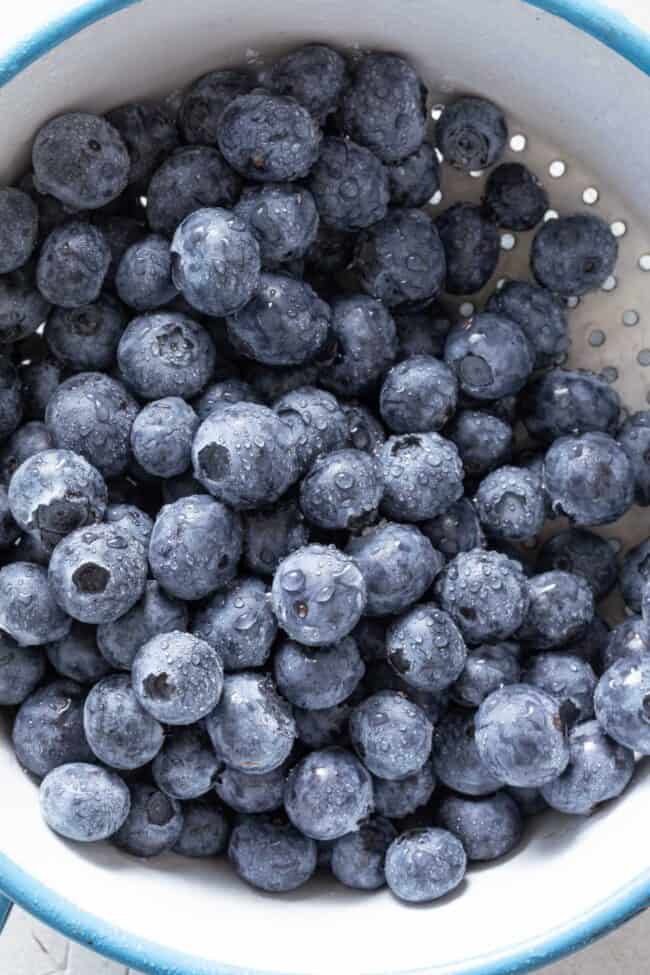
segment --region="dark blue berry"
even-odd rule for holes
[[[206,642],[190,634],[178,631],[172,631],[155,636],[140,647],[133,661],[131,676],[133,689],[142,706],[159,721],[172,725],[192,725],[212,711],[220,698],[223,686],[223,666],[218,652]]]
[[[93,762],[93,754],[86,739],[83,724],[84,690],[77,684],[68,680],[55,680],[40,688],[24,700],[15,718],[12,734],[12,739],[17,759],[22,766],[42,779],[53,769],[71,762]]]
[[[108,370],[114,365],[118,343],[127,321],[126,313],[121,304],[109,295],[103,293],[94,303],[70,309],[56,307],[48,318],[44,335],[52,355],[67,368],[76,371]]]
[[[309,529],[297,502],[289,498],[280,501],[271,508],[262,508],[244,514],[244,561],[251,571],[264,576],[272,576],[281,560],[292,552],[308,543],[309,539]]]
[[[357,829],[373,810],[372,780],[365,768],[351,752],[341,748],[327,748],[312,752],[291,769],[286,781],[284,802],[287,814],[294,826],[306,836],[320,840],[333,840]]]
[[[32,335],[45,320],[50,309],[50,304],[36,287],[36,271],[34,263],[30,263],[16,270],[0,277],[0,341],[12,343]]]
[[[121,137],[129,155],[130,162],[128,182],[139,188],[144,186],[154,170],[178,145],[178,131],[174,120],[160,103],[131,102],[122,105],[108,112],[105,118],[117,131]]]
[[[593,589],[595,599],[599,599],[606,595],[616,584],[618,573],[617,559],[614,549],[607,540],[585,529],[573,528],[561,532],[545,541],[537,553],[536,567],[541,572],[557,570],[583,576]]]
[[[480,207],[467,203],[455,203],[436,218],[435,224],[446,261],[446,276],[443,286],[448,293],[460,295],[472,294],[478,291],[485,285],[495,272],[500,254],[500,239],[497,229],[484,214]]]
[[[344,396],[358,395],[366,391],[385,371],[395,360],[397,349],[395,324],[390,314],[381,302],[363,294],[334,299],[331,304],[332,313],[331,330],[334,343],[334,357],[332,362],[324,367],[321,373],[322,385]]]
[[[435,785],[435,779],[430,762],[426,762],[420,769],[408,777],[398,780],[388,780],[375,777],[373,781],[373,787],[376,813],[381,816],[385,816],[391,819],[400,819],[412,814],[419,808],[428,804],[434,791]]]
[[[650,579],[650,539],[646,539],[626,554],[620,570],[619,583],[623,598],[628,608],[635,613],[641,613],[643,593]]]
[[[219,591],[195,614],[191,629],[193,634],[210,644],[218,651],[226,671],[239,670],[263,666],[268,658],[277,632],[277,624],[272,612],[265,583],[261,580],[251,576],[235,578],[226,588]]]
[[[613,628],[609,634],[605,644],[601,649],[602,657],[599,661],[603,671],[607,670],[622,657],[650,654],[650,635],[645,621],[639,616],[630,616]]]
[[[130,670],[135,656],[140,646],[158,634],[185,629],[187,622],[187,609],[184,604],[165,592],[156,581],[148,581],[141,599],[131,609],[115,620],[100,624],[97,629],[97,641],[101,653],[114,669]]]
[[[518,683],[520,678],[519,647],[516,643],[503,641],[495,644],[483,644],[472,649],[468,655],[463,670],[451,689],[452,696],[457,703],[468,707],[477,708],[490,693],[504,686]]]
[[[177,295],[178,291],[171,278],[171,262],[170,245],[168,239],[158,234],[151,234],[127,248],[121,259],[116,273],[115,284],[118,295],[125,304],[138,311],[151,310],[167,304]]]
[[[387,661],[406,683],[420,690],[438,692],[450,686],[459,676],[463,670],[467,654],[467,648],[460,632],[450,617],[431,603],[425,603],[414,607],[389,626],[386,639]]]
[[[386,434],[381,423],[367,407],[357,402],[350,401],[340,404],[347,418],[349,431],[349,440],[352,447],[374,456],[386,439]]]
[[[254,887],[272,893],[292,891],[306,883],[316,870],[317,860],[316,843],[285,822],[264,816],[250,816],[235,825],[231,835],[228,851],[228,855],[238,876]]]
[[[48,302],[66,308],[75,308],[95,301],[99,296],[110,262],[110,250],[103,234],[92,224],[79,220],[73,220],[54,229],[44,241],[39,255],[36,275],[38,289]]]
[[[60,835],[79,842],[93,842],[106,839],[116,833],[124,823],[129,812],[131,801],[128,787],[118,775],[106,769],[82,762],[71,762],[54,769],[47,774],[40,787],[40,805],[44,820],[50,828]]]
[[[189,857],[212,857],[224,852],[227,848],[230,826],[222,808],[215,803],[204,800],[186,802],[182,807],[183,825],[180,834],[172,849],[174,853]]]
[[[377,456],[380,474],[384,482],[384,492],[382,507],[387,516],[402,521],[423,521],[433,518],[447,510],[463,493],[463,468],[455,445],[434,432],[391,436],[382,447]]]
[[[443,556],[447,560],[455,558],[460,552],[464,552],[485,547],[485,538],[475,509],[471,501],[463,497],[451,505],[446,511],[432,519],[421,524],[420,529],[430,540],[434,546]]]
[[[627,455],[613,438],[603,433],[591,432],[575,437],[562,437],[551,446],[546,455],[544,463],[544,484],[550,498],[553,512],[557,515],[563,514],[569,517],[574,524],[586,526],[595,526],[615,521],[625,513],[634,501],[634,473]]]
[[[337,109],[347,81],[347,69],[345,60],[339,52],[328,46],[321,44],[307,44],[287,54],[278,60],[263,77],[264,85],[277,94],[292,96],[306,108],[322,125],[328,116]]]
[[[304,257],[316,238],[320,216],[314,198],[307,189],[291,184],[279,184],[252,186],[245,188],[234,211],[246,222],[259,244],[261,261],[265,266],[271,267]]]
[[[352,745],[368,770],[380,778],[399,780],[415,773],[423,766],[430,756],[432,740],[432,726],[424,711],[418,706],[401,694],[388,690],[378,692],[367,698],[354,708],[351,714],[349,728]]]
[[[467,173],[483,170],[497,161],[503,152],[508,134],[506,121],[502,112],[497,106],[483,98],[468,96],[462,96],[446,106],[436,125],[436,141],[445,161],[455,168]]]
[[[513,431],[510,425],[498,417],[484,411],[467,409],[457,412],[448,431],[449,439],[456,445],[466,473],[479,477],[502,465],[510,459],[513,443]]]
[[[416,828],[401,834],[391,845],[386,853],[385,870],[386,880],[393,894],[400,899],[412,903],[429,902],[444,896],[460,884],[465,874],[467,858],[461,842],[447,830],[435,828]]]
[[[38,233],[38,210],[30,196],[21,190],[13,187],[0,187],[0,274],[11,272],[24,265],[30,257],[36,245]]]
[[[550,290],[564,296],[579,296],[600,287],[614,270],[618,254],[618,244],[607,223],[598,216],[580,214],[547,221],[536,233],[531,249],[530,260],[532,273],[539,283]]]
[[[206,387],[199,397],[192,404],[193,408],[201,421],[207,418],[214,409],[240,402],[249,402],[260,403],[258,395],[249,383],[235,378],[218,381]]]
[[[627,455],[633,470],[635,485],[635,499],[638,504],[644,506],[650,506],[650,411],[640,411],[633,414],[624,422],[619,431],[617,440]]]
[[[151,517],[135,505],[122,503],[114,503],[107,506],[105,517],[106,522],[114,525],[134,535],[147,549],[154,523]]]
[[[500,792],[493,796],[472,799],[451,796],[443,799],[437,811],[437,815],[440,825],[455,835],[461,842],[469,861],[491,861],[505,855],[517,846],[521,838],[523,829],[522,815],[515,800],[505,792]]]
[[[131,431],[130,440],[135,459],[148,473],[166,478],[184,473],[191,466],[191,449],[193,437],[199,424],[199,420],[192,407],[179,397],[166,397],[147,404],[135,418]]]
[[[48,660],[60,676],[68,678],[82,684],[93,684],[111,671],[110,663],[102,656],[97,646],[95,627],[74,621],[68,634],[60,639],[48,644],[47,649]]]
[[[336,879],[348,887],[361,890],[376,890],[385,885],[386,881],[384,868],[386,851],[397,835],[395,827],[387,820],[380,817],[372,817],[357,830],[337,839],[332,850],[331,869]]]
[[[533,369],[534,361],[531,346],[522,329],[514,322],[504,316],[485,312],[458,324],[450,331],[445,348],[445,360],[455,373],[462,391],[478,400],[492,400],[518,393],[526,383]]]
[[[274,675],[279,691],[292,704],[304,709],[316,710],[334,707],[350,697],[364,674],[365,668],[354,639],[347,637],[337,643],[322,647],[305,647],[290,640],[283,641],[277,648],[274,655]]]
[[[569,370],[557,368],[543,374],[528,386],[521,400],[521,409],[524,422],[530,434],[536,439],[549,444],[560,437],[570,435],[576,436],[593,430],[614,434],[618,426],[621,402],[619,395],[602,377],[584,370]]]
[[[340,529],[359,530],[362,526],[375,520],[382,495],[382,487],[374,459],[362,451],[347,449],[322,455],[317,459],[303,480],[300,489],[300,502],[303,513],[310,522],[320,528],[332,530]]]
[[[524,683],[528,683],[545,691],[559,702],[563,719],[569,726],[593,717],[593,698],[597,679],[589,663],[568,653],[554,651],[535,654],[530,660],[522,678]]]
[[[19,645],[27,647],[39,645],[63,638],[70,629],[71,619],[57,603],[56,592],[49,582],[47,570],[41,565],[17,561],[4,566],[0,571],[0,629],[14,639]]]
[[[221,154],[216,148],[204,146],[190,146],[178,150],[167,158],[152,176],[147,191],[147,220],[153,231],[171,238],[183,220],[195,211],[205,207],[230,207],[237,201],[241,184],[240,178],[228,165]]]
[[[621,658],[609,667],[599,681],[594,697],[594,704],[596,717],[602,729],[619,744],[645,755],[650,753],[650,654],[630,654]]]
[[[434,728],[432,751],[432,764],[437,778],[446,786],[461,794],[477,796],[493,793],[502,785],[501,779],[495,776],[483,761],[478,751],[475,740],[474,712],[466,709],[450,708],[440,719]]]
[[[432,146],[425,142],[413,153],[403,160],[388,167],[388,173],[391,205],[401,207],[419,207],[427,203],[439,188],[439,168],[437,159]]]
[[[168,797],[151,785],[143,783],[135,783],[130,786],[131,804],[129,813],[123,825],[114,836],[113,840],[118,848],[139,858],[155,856],[172,849],[180,839],[183,827],[183,816],[181,804],[174,799]]]
[[[254,87],[254,78],[250,72],[237,68],[212,71],[200,77],[191,84],[183,94],[178,114],[179,125],[185,141],[190,144],[211,146],[216,143],[219,119],[224,109],[231,100],[239,95],[249,92]]]
[[[389,201],[389,188],[388,171],[370,150],[350,140],[337,137],[327,137],[323,142],[319,156],[309,175],[308,185],[316,204],[320,218],[324,224],[337,230],[347,232],[358,231],[382,219],[386,215]]]
[[[347,743],[347,729],[349,717],[355,702],[356,694],[354,694],[344,702],[329,708],[311,709],[304,709],[294,706],[294,716],[296,723],[298,740],[309,748],[318,749]],[[356,693],[363,694],[363,687],[359,685]]]
[[[214,785],[221,764],[212,747],[206,732],[198,725],[176,728],[167,734],[162,747],[154,759],[152,765],[152,774],[155,782],[160,790],[170,797],[181,800],[193,799],[207,794]]]
[[[385,378],[380,393],[379,409],[384,422],[395,433],[438,431],[447,423],[456,409],[458,385],[455,376],[444,362],[430,356],[418,355],[405,359],[390,369]]]
[[[35,689],[45,676],[46,666],[46,660],[41,647],[22,647],[13,640],[8,634],[0,633],[0,706],[13,706],[21,704]]]
[[[129,676],[125,674],[117,674],[101,679],[89,692],[83,708],[83,728],[88,743],[94,754],[100,761],[113,768],[122,769],[133,769],[141,767],[153,759],[160,750],[164,740],[163,728],[140,704],[132,687]]]
[[[214,345],[207,329],[181,313],[162,311],[150,313],[134,318],[123,333],[118,348],[118,364],[124,380],[140,398],[148,400],[171,396],[190,398],[201,391],[211,376],[215,360]]]
[[[568,325],[565,308],[560,299],[548,290],[526,281],[506,281],[503,286],[492,295],[486,305],[486,311],[505,316],[519,325],[524,332],[534,350],[536,367],[543,367],[551,364],[566,353],[569,346]]]
[[[520,631],[521,638],[532,644],[535,649],[540,649],[560,647],[581,634],[594,615],[594,593],[584,577],[567,572],[554,570],[534,576],[529,582],[528,587],[530,600],[527,614]]]
[[[488,474],[480,483],[475,500],[476,511],[486,534],[495,538],[516,541],[534,537],[541,529],[544,523],[546,511],[545,499],[539,479],[524,469],[512,466],[503,466]]]
[[[491,171],[487,181],[483,203],[489,215],[497,225],[515,231],[529,231],[541,222],[549,206],[548,194],[538,178],[525,166],[519,163],[510,162],[502,164]]]
[[[215,791],[223,802],[238,813],[251,814],[276,811],[282,807],[286,770],[286,766],[282,765],[269,772],[250,774],[227,766],[220,770],[215,779]]]

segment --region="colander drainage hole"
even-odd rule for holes
[[[506,251],[510,251],[514,249],[517,243],[517,239],[515,235],[509,232],[501,234],[500,245],[502,250]]]
[[[623,325],[627,327],[631,327],[635,326],[639,323],[640,317],[637,311],[633,309],[628,309],[623,312],[622,317],[622,321]]]
[[[599,199],[599,192],[597,188],[593,187],[588,187],[583,190],[582,196],[583,202],[587,205],[593,205],[597,203]]]
[[[604,331],[600,329],[593,329],[589,335],[589,343],[592,347],[596,348],[600,347],[605,344],[606,339],[606,335]]]
[[[524,151],[527,145],[527,140],[525,135],[519,133],[512,136],[510,140],[510,147],[512,151],[516,152],[520,152]]]
[[[627,226],[624,221],[618,220],[613,222],[610,226],[611,231],[614,236],[618,238],[623,237],[627,230]]]
[[[561,160],[555,160],[550,163],[549,168],[549,173],[551,177],[556,179],[562,177],[566,172],[566,164]]]

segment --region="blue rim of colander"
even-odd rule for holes
[[[10,899],[44,922],[74,940],[125,965],[156,975],[163,972],[167,975],[272,975],[264,972],[195,957],[140,938],[85,911],[42,884],[4,855],[0,854],[0,887]],[[513,975],[533,970],[585,946],[650,906],[650,868],[588,912],[530,941],[511,945],[503,950],[460,962],[397,973],[392,975]],[[619,13],[594,0],[520,0],[529,5],[560,17],[598,40],[650,76],[650,37]],[[89,0],[27,36],[0,57],[0,86],[4,85],[37,59],[86,27],[134,4],[140,0]]]

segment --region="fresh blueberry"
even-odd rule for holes
[[[322,455],[317,459],[303,480],[300,489],[300,502],[303,513],[310,522],[320,528],[332,530],[341,529],[356,530],[375,520],[382,495],[382,487],[373,458],[360,450],[346,449]]]
[[[41,647],[22,647],[13,640],[8,634],[0,633],[0,706],[13,706],[21,704],[35,689],[45,676],[46,666],[46,660]]]
[[[274,675],[279,691],[292,704],[304,709],[316,710],[334,707],[349,698],[365,673],[365,666],[360,656],[356,642],[350,636],[336,643],[325,647],[308,648],[289,640],[282,642],[277,648],[274,655]]]
[[[182,806],[183,825],[178,839],[172,848],[174,853],[190,857],[212,857],[224,852],[227,848],[230,826],[222,808],[215,803],[203,799],[187,802]]]
[[[385,423],[395,433],[439,431],[448,421],[456,410],[458,385],[455,376],[444,362],[429,356],[413,356],[402,361],[389,370],[381,387],[379,409]]]
[[[167,156],[175,150],[178,144],[178,132],[175,122],[162,104],[132,102],[120,106],[107,112],[106,119],[117,131],[125,144],[130,160],[128,183],[140,188],[144,186],[153,172]]]
[[[171,238],[182,221],[195,211],[205,207],[231,207],[238,198],[241,182],[238,176],[229,166],[216,148],[205,146],[189,146],[180,149],[168,157],[154,173],[147,190],[147,219],[152,231]]]
[[[429,902],[438,899],[457,887],[463,879],[466,870],[467,858],[461,842],[447,830],[435,828],[416,828],[403,833],[393,842],[386,853],[385,868],[386,881],[392,893],[401,900],[413,903]]]
[[[388,167],[390,197],[391,205],[401,207],[420,207],[427,203],[439,188],[440,183],[438,162],[433,147],[425,141],[417,150],[405,159]]]
[[[424,595],[443,565],[442,559],[425,535],[414,526],[387,522],[365,531],[362,535],[350,539],[346,551],[358,566],[366,583],[367,597],[365,613],[372,617],[401,613]]]
[[[350,140],[337,137],[327,137],[322,144],[320,154],[310,173],[307,185],[312,193],[321,219],[325,225],[338,231],[351,232],[361,230],[384,218],[387,212],[389,200],[389,188],[388,171],[370,150]]]
[[[134,318],[123,333],[118,348],[118,364],[124,380],[140,398],[148,400],[171,396],[190,398],[201,391],[211,376],[215,360],[215,350],[211,337],[205,328],[183,314],[165,311],[150,313]]]
[[[99,296],[110,262],[110,250],[103,234],[92,224],[79,220],[73,220],[56,228],[48,235],[41,248],[37,266],[37,283],[39,291],[47,301],[64,308],[75,308],[95,301]]]
[[[515,231],[525,231],[533,229],[541,222],[549,206],[548,194],[538,178],[525,166],[519,163],[504,163],[492,170],[488,178],[483,202],[488,213],[497,225]]]
[[[476,511],[486,534],[495,538],[516,541],[534,537],[541,529],[544,523],[546,511],[545,500],[539,479],[530,474],[526,469],[512,466],[503,466],[488,474],[480,483],[475,500]]]
[[[254,887],[272,893],[292,891],[306,883],[316,870],[317,860],[316,843],[282,820],[261,816],[250,816],[237,823],[232,831],[228,851],[228,855],[238,876]]]
[[[560,776],[543,787],[542,794],[545,801],[553,808],[566,814],[579,815],[590,815],[600,803],[619,796],[630,782],[635,770],[634,752],[608,737],[596,721],[586,721],[572,729],[569,740],[570,757],[568,766]]]
[[[259,89],[237,96],[224,108],[218,123],[217,139],[220,150],[231,166],[245,178],[255,181],[278,181],[299,179],[305,177],[317,159],[322,136],[319,127],[307,110],[292,97],[277,95]]]
[[[55,308],[48,318],[44,333],[49,348],[55,358],[67,368],[76,371],[109,370],[114,365],[118,343],[127,321],[126,313],[118,301],[106,294],[102,294],[94,303],[73,308]]]
[[[13,343],[32,335],[46,319],[51,305],[36,287],[35,263],[31,262],[16,270],[0,277],[0,341]]]
[[[263,576],[272,576],[280,562],[292,552],[306,545],[309,540],[309,529],[297,502],[289,498],[284,498],[271,508],[264,508],[244,513],[244,561],[249,570]]]
[[[444,568],[436,583],[436,594],[442,608],[449,613],[468,643],[479,644],[507,639],[520,628],[528,612],[529,598],[527,581],[520,563],[499,552],[476,550],[461,553]]]
[[[420,529],[430,540],[436,549],[448,560],[455,558],[460,552],[464,552],[485,547],[485,538],[475,508],[470,500],[463,497],[451,505],[446,511],[432,519],[421,524]]]
[[[219,653],[202,639],[179,630],[156,635],[140,647],[133,661],[131,676],[133,689],[142,707],[160,721],[172,725],[184,725],[193,724],[211,712],[219,701],[223,687],[223,667]]]
[[[544,483],[551,501],[553,511],[556,515],[565,514],[575,525],[594,526],[615,521],[627,511],[633,502],[634,494],[634,472],[627,455],[613,438],[603,433],[591,432],[575,437],[561,437],[548,450],[544,463]]]
[[[127,674],[116,674],[104,678],[94,685],[86,699],[83,710],[83,728],[88,744],[97,758],[110,767],[124,770],[139,768],[152,760],[161,749],[164,739],[163,727],[140,705]]]
[[[566,652],[578,657],[590,664],[596,673],[603,673],[602,661],[610,636],[610,627],[602,617],[596,613],[591,621],[580,636],[568,642],[562,649]]]
[[[242,546],[242,530],[238,515],[219,502],[208,496],[194,495],[162,507],[156,519],[149,546],[149,561],[152,573],[158,582],[171,594],[181,599],[195,600],[202,598],[231,581],[235,576]]]
[[[215,791],[221,800],[238,813],[251,814],[276,811],[282,807],[286,771],[286,767],[282,765],[266,773],[249,774],[240,770],[228,767],[222,768],[215,780]]]
[[[493,796],[477,798],[456,797],[452,796],[443,799],[437,811],[438,820],[441,826],[453,833],[461,842],[469,861],[491,861],[505,855],[517,846],[521,838],[523,830],[522,816],[516,801],[505,792],[500,792]]]
[[[581,634],[594,616],[594,595],[590,586],[583,576],[557,570],[553,570],[533,577],[529,582],[528,587],[530,600],[528,610],[520,631],[521,638],[532,644],[536,650],[560,647]]]
[[[217,754],[229,767],[251,774],[259,774],[272,771],[284,763],[292,749],[296,732],[290,706],[278,693],[272,680],[269,676],[250,671],[228,674],[224,680],[223,693],[218,705],[206,719],[205,726]]]
[[[362,451],[374,456],[385,441],[386,434],[381,423],[367,407],[357,401],[350,401],[340,404],[346,416],[348,423],[349,442],[355,450]]]
[[[191,466],[191,449],[193,437],[199,424],[199,420],[192,407],[179,397],[167,397],[148,403],[139,413],[134,420],[130,435],[131,445],[135,459],[146,471],[159,477],[172,477],[185,472]]]
[[[533,349],[535,357],[535,366],[539,368],[549,365],[566,353],[569,347],[568,324],[565,310],[561,300],[547,290],[527,281],[506,281],[504,285],[491,296],[486,305],[486,311],[509,318],[522,328]]]
[[[493,400],[519,392],[527,381],[532,371],[534,362],[531,346],[519,325],[502,315],[485,312],[455,326],[447,338],[445,350],[445,361],[456,374],[461,391],[479,400]]]
[[[634,413],[625,420],[618,433],[618,442],[629,458],[633,471],[635,482],[635,497],[636,503],[645,507],[650,506],[650,411],[641,411]]]
[[[43,644],[66,637],[71,625],[71,619],[57,604],[56,595],[48,580],[47,570],[41,565],[18,561],[4,566],[0,571],[0,630],[12,637],[20,646],[27,647]]]
[[[286,781],[284,801],[287,814],[294,826],[306,836],[320,840],[333,840],[357,829],[373,810],[372,780],[368,772],[352,753],[342,748],[327,748],[312,752],[291,769]]]
[[[251,72],[237,68],[211,71],[194,81],[183,94],[178,114],[180,128],[186,143],[197,145],[211,146],[216,143],[219,119],[226,105],[234,98],[251,90],[255,84]]]
[[[72,210],[98,209],[119,196],[128,184],[131,163],[128,151],[118,131],[104,119],[90,113],[72,112],[54,117],[40,128],[33,143],[32,158],[35,186],[39,193],[50,194]]]
[[[113,840],[117,847],[125,852],[140,858],[155,856],[172,849],[180,839],[183,828],[183,815],[181,805],[177,800],[168,797],[151,785],[143,783],[135,783],[130,786],[131,802],[129,813],[123,825],[114,836]]]
[[[479,207],[469,203],[456,203],[444,211],[436,218],[435,225],[441,242],[446,263],[446,276],[443,286],[448,293],[459,295],[472,294],[478,291],[485,285],[495,272],[500,254],[500,238],[496,228]]]
[[[233,580],[226,588],[215,593],[207,603],[199,609],[194,618],[191,629],[193,634],[208,643],[218,651],[225,670],[230,671],[259,667],[263,666],[268,658],[277,632],[277,624],[272,612],[265,582],[250,575]]]
[[[0,274],[6,274],[19,268],[27,262],[36,246],[38,234],[38,209],[29,195],[21,190],[13,187],[0,187]]]
[[[496,777],[483,761],[477,749],[475,738],[474,712],[466,709],[450,708],[440,719],[434,728],[432,750],[432,764],[437,778],[446,786],[461,794],[475,796],[487,795],[499,789],[502,784],[501,779]]]
[[[199,426],[193,442],[192,455],[195,476],[200,483],[218,499],[238,510],[256,508],[275,502],[288,488],[296,477],[296,463],[290,428],[278,415],[266,407],[251,403],[240,402],[211,413]]]
[[[650,655],[643,653],[624,656],[609,667],[601,678],[597,686],[594,698],[595,716],[603,730],[618,743],[642,754],[650,754]]]
[[[432,726],[423,710],[401,694],[388,690],[375,693],[355,707],[350,717],[350,739],[355,750],[368,770],[378,777],[393,780],[399,780],[415,773],[424,765],[431,753],[432,735]]]
[[[343,124],[346,134],[361,144],[367,146],[386,163],[400,162],[419,148],[423,141],[426,127],[426,89],[411,64],[398,55],[384,52],[372,52],[365,55],[355,64],[352,81],[343,98]]]
[[[214,784],[221,764],[212,747],[206,732],[198,725],[175,728],[165,736],[164,744],[152,762],[152,774],[157,787],[167,795],[175,799],[184,800],[197,798],[208,793]]]
[[[495,163],[504,151],[508,133],[506,121],[502,112],[497,106],[483,98],[468,96],[463,96],[446,106],[436,125],[436,141],[445,161],[455,168],[467,173],[481,171]]]
[[[265,266],[271,267],[303,257],[316,239],[319,220],[319,215],[313,195],[305,188],[289,184],[269,184],[246,187],[235,208],[235,213],[246,222],[259,244],[261,261]]]
[[[80,842],[92,842],[106,839],[116,833],[124,823],[129,812],[131,802],[129,789],[120,777],[112,771],[82,762],[71,762],[54,769],[47,774],[40,787],[40,804],[43,817],[48,826],[57,833],[67,838]]]
[[[447,510],[463,493],[463,468],[455,445],[435,433],[420,433],[389,437],[377,455],[380,475],[384,483],[383,510],[388,517],[403,521],[423,521],[433,518]]]
[[[541,226],[534,238],[530,255],[531,270],[538,283],[562,296],[580,296],[601,286],[614,269],[618,254],[618,244],[608,225],[602,218],[592,215],[579,214],[548,221]]]
[[[148,549],[150,538],[154,523],[151,517],[135,505],[123,503],[112,503],[107,506],[105,514],[105,521],[131,534],[136,538]]]
[[[390,819],[401,819],[412,814],[418,809],[428,805],[435,788],[435,779],[430,762],[426,762],[421,768],[411,775],[398,781],[373,777],[373,786],[375,805],[375,812]]]
[[[120,260],[115,279],[116,290],[121,300],[130,307],[138,311],[145,311],[155,309],[168,303],[179,293],[171,278],[171,258],[169,241],[160,234],[152,234],[129,246]]]
[[[538,551],[536,563],[537,569],[541,572],[557,570],[581,576],[589,583],[597,600],[605,596],[616,584],[618,573],[616,553],[608,541],[600,536],[585,529],[572,528],[563,531],[548,539]]]
[[[385,885],[386,881],[384,868],[386,851],[397,835],[396,829],[388,820],[381,817],[373,817],[361,826],[359,830],[350,833],[336,840],[332,851],[331,864],[332,873],[343,885],[360,890],[376,890]]]
[[[477,708],[490,693],[504,686],[518,683],[520,679],[519,648],[517,643],[503,641],[495,644],[484,644],[474,648],[469,653],[463,670],[451,689],[452,696],[457,703],[467,707]]]
[[[390,314],[381,302],[365,295],[353,295],[348,297],[338,298],[331,302],[332,315],[331,330],[334,341],[335,356],[332,363],[324,367],[321,373],[322,384],[328,389],[345,396],[358,395],[367,391],[395,360],[397,349],[395,324]]]
[[[165,592],[156,581],[148,581],[141,599],[127,612],[114,621],[102,623],[97,627],[97,642],[101,653],[114,669],[130,670],[135,656],[140,647],[155,636],[177,630],[184,630],[187,623],[187,610],[184,604]]]
[[[245,402],[260,403],[259,396],[249,383],[235,378],[217,381],[207,386],[198,398],[193,401],[192,405],[200,421],[206,419],[212,411],[223,406],[232,405],[239,402]]]
[[[363,290],[392,308],[411,302],[426,302],[436,297],[443,287],[447,268],[444,248],[436,225],[425,212],[417,209],[393,208],[386,217],[360,233],[356,244],[354,262]]]
[[[559,702],[563,719],[569,726],[593,717],[593,697],[597,682],[597,678],[588,662],[567,653],[554,651],[545,653],[537,653],[532,656],[522,676],[523,682],[539,688],[544,691]]]
[[[603,671],[607,671],[615,663],[624,657],[650,654],[650,635],[645,621],[639,616],[630,616],[620,623],[613,627],[601,652],[602,656],[601,662]]]
[[[643,593],[650,579],[650,537],[627,553],[623,561],[620,572],[619,583],[623,598],[628,608],[635,613],[641,613]]]
[[[367,597],[366,582],[355,561],[332,546],[308,545],[287,556],[277,567],[272,588],[272,606],[279,623],[291,639],[308,646],[321,646],[337,642],[350,633],[364,612]]]
[[[557,368],[543,374],[528,386],[521,400],[521,410],[525,425],[532,437],[548,444],[562,436],[577,435],[592,431],[614,434],[618,426],[621,405],[619,395],[602,377],[584,370],[569,370]]]
[[[464,409],[456,414],[448,431],[449,438],[456,446],[467,474],[481,477],[493,469],[501,466],[510,459],[513,443],[513,431],[510,425],[498,417],[484,411]]]
[[[309,110],[316,120],[323,124],[328,116],[337,109],[347,81],[347,69],[345,60],[339,52],[328,46],[321,44],[307,44],[289,53],[277,60],[268,72],[263,76],[264,85],[277,94],[291,96]]]
[[[47,645],[47,656],[50,663],[60,676],[68,678],[82,684],[94,684],[110,672],[111,666],[98,649],[96,639],[95,627],[73,621],[71,629],[66,636]]]
[[[424,691],[438,692],[450,686],[461,675],[467,656],[467,649],[461,634],[449,615],[430,603],[417,605],[388,626],[386,642],[387,659],[390,665],[407,684]]]
[[[484,700],[475,716],[476,742],[479,754],[489,771],[508,785],[538,787],[550,782],[564,771],[569,759],[568,739],[559,701],[545,692],[531,685],[517,684],[506,686],[495,691]]]
[[[53,769],[71,762],[93,762],[93,754],[86,739],[83,724],[84,690],[77,684],[68,680],[55,680],[41,687],[24,700],[15,718],[12,734],[12,739],[17,759],[22,766],[40,778],[44,777]]]

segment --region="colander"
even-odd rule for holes
[[[53,2],[43,23],[0,60],[1,180],[13,180],[25,167],[34,130],[50,116],[71,109],[105,110],[123,101],[166,93],[213,67],[263,60],[307,40],[323,40],[353,51],[369,47],[397,50],[412,58],[430,87],[433,117],[456,92],[486,93],[509,113],[510,140],[506,158],[523,160],[546,183],[552,202],[547,218],[574,211],[594,211],[609,221],[620,242],[619,268],[599,293],[571,301],[572,343],[568,362],[600,371],[622,394],[630,410],[650,404],[650,39],[606,6],[577,0],[355,0],[272,0],[169,0]],[[550,814],[538,820],[514,855],[492,866],[471,870],[460,890],[432,906],[408,908],[383,891],[369,897],[318,879],[292,895],[266,896],[243,885],[224,862],[194,861],[170,855],[151,862],[133,861],[109,845],[73,846],[51,833],[40,820],[35,784],[17,767],[7,734],[0,736],[0,886],[11,900],[66,934],[136,969],[172,975],[382,975],[417,972],[432,975],[492,975],[530,970],[577,948],[646,907],[650,901],[650,771],[643,767],[625,797],[584,820]],[[500,265],[493,283],[526,273],[527,235],[503,234]],[[434,211],[457,199],[479,199],[484,175],[454,176],[445,170],[440,194],[431,203]],[[635,509],[620,523],[603,530],[621,549],[650,534],[650,509]],[[475,297],[458,303],[460,314],[470,315]],[[52,21],[52,6],[62,14]]]

